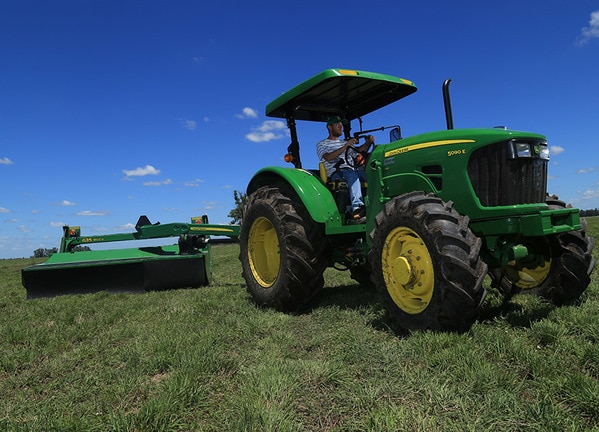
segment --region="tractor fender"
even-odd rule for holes
[[[261,187],[266,186],[288,185],[295,191],[312,218],[315,222],[324,223],[328,226],[333,225],[341,225],[341,217],[339,213],[335,202],[331,193],[317,176],[303,169],[287,168],[273,166],[261,169],[253,176],[248,185],[246,192],[249,195]]]

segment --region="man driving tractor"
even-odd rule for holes
[[[355,155],[360,152],[366,152],[376,139],[370,134],[363,145],[355,147],[358,142],[357,138],[350,138],[346,140],[340,138],[343,134],[343,126],[347,121],[336,116],[329,119],[326,126],[329,132],[328,137],[318,142],[316,148],[319,159],[324,163],[325,167],[331,178],[335,179],[336,177],[347,182],[351,200],[353,223],[363,223],[365,220],[365,211],[361,187],[360,180],[365,181],[365,179],[363,167],[358,167],[346,160],[353,156],[346,153],[349,147],[354,150],[353,154]]]

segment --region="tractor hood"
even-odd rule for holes
[[[337,115],[350,121],[376,110],[414,93],[417,89],[412,81],[388,75],[363,71],[339,69],[328,69],[303,82],[280,96],[266,106],[266,115],[272,117],[313,121],[326,121],[331,117]]]

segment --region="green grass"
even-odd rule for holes
[[[26,300],[19,272],[33,260],[0,260],[0,430],[63,431],[217,431],[568,431],[599,430],[599,286],[597,272],[579,304],[556,308],[537,297],[518,295],[505,305],[497,292],[491,290],[479,320],[467,334],[414,333],[402,338],[388,330],[383,312],[374,294],[362,290],[344,273],[326,270],[326,287],[313,309],[295,316],[255,307],[246,293],[234,244],[213,248],[214,282],[211,287],[134,295],[105,293]],[[599,218],[588,218],[590,234],[599,240]]]

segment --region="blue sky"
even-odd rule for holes
[[[363,119],[365,129],[399,123],[404,136],[445,128],[441,89],[442,80],[451,78],[455,128],[501,126],[545,134],[551,147],[549,191],[580,208],[599,208],[599,109],[599,1],[567,0],[482,2],[478,1],[305,1],[79,0],[6,0],[0,8],[0,258],[29,257],[35,249],[59,246],[63,224],[80,225],[85,235],[130,231],[141,214],[160,222],[186,221],[205,212],[213,223],[230,223],[227,213],[234,207],[233,190],[243,191],[252,175],[262,166],[285,165],[282,159],[289,141],[284,122],[264,117],[265,105],[296,84],[330,67],[376,71],[413,80],[419,90],[413,95]],[[298,127],[304,167],[316,167],[315,142],[326,135],[325,125],[301,122]],[[386,133],[376,137],[384,143]]]

